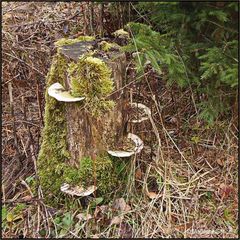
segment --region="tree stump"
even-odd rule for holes
[[[99,189],[103,192],[114,191],[113,186],[113,182],[117,188],[121,180],[116,178],[116,160],[108,156],[107,151],[118,144],[123,138],[124,134],[124,127],[126,123],[126,115],[124,108],[126,101],[125,94],[122,89],[125,82],[126,59],[125,54],[115,49],[107,51],[101,50],[99,41],[82,41],[60,46],[58,52],[54,58],[47,80],[45,115],[45,124],[42,135],[42,142],[38,160],[38,168],[41,184],[46,196],[55,196],[59,195],[61,185],[65,183],[79,186],[93,184],[100,185]],[[70,92],[73,86],[73,81],[70,76],[70,66],[77,63],[81,57],[87,56],[90,50],[93,57],[102,60],[111,72],[111,78],[113,82],[114,90],[104,99],[111,100],[115,103],[114,107],[101,111],[96,117],[84,102],[69,103],[59,102],[48,95],[47,91],[50,85],[57,82],[61,83]],[[95,76],[93,72],[91,76]],[[100,171],[94,173],[92,171]],[[85,89],[87,94],[88,89]]]
[[[118,141],[123,137],[124,115],[123,106],[124,108],[124,94],[120,89],[122,88],[124,80],[126,65],[126,59],[125,54],[114,51],[109,53],[103,57],[98,55],[97,57],[103,60],[111,70],[114,84],[114,91],[117,92],[110,97],[115,103],[115,107],[108,111],[104,112],[98,117],[93,116],[84,108],[79,107],[77,104],[67,104],[66,109],[67,136],[68,148],[71,155],[71,160],[70,164],[78,166],[79,164],[79,160],[87,156],[91,156],[94,154],[98,154],[109,149],[111,147],[117,144]],[[79,51],[79,45],[86,50],[91,43],[87,42],[81,42],[71,45],[63,46],[60,52],[66,57],[75,61],[82,55],[84,54],[83,51]],[[71,88],[69,81],[66,77],[65,83],[68,90]]]

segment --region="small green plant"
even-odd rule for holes
[[[2,207],[2,214],[1,212],[2,216],[2,228],[5,228],[6,226],[6,224],[7,212],[8,214],[7,209],[4,205],[4,207]]]
[[[107,52],[112,49],[116,48],[117,49],[121,47],[119,45],[115,43],[111,43],[104,41],[103,40],[100,44],[101,51],[102,50],[106,52]]]
[[[6,230],[6,229],[10,229],[11,231],[17,228],[18,224],[21,224],[21,223],[23,219],[23,212],[26,208],[27,207],[26,204],[22,203],[18,203],[15,207],[11,208],[9,208],[5,206],[2,207],[2,228]],[[20,223],[19,222],[20,220]]]
[[[198,144],[201,140],[199,136],[193,136],[191,139],[192,142],[196,144]]]
[[[98,205],[104,201],[104,198],[102,197],[98,197],[96,198],[95,198],[91,201],[89,205],[90,209],[95,209],[97,205]]]
[[[67,212],[62,215],[64,216],[59,216],[55,217],[54,222],[56,224],[58,232],[58,237],[61,238],[66,236],[69,232],[73,226],[74,224],[73,214],[71,212]]]

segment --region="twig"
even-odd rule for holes
[[[31,190],[31,189],[27,183],[26,184],[26,180],[25,182],[20,176],[21,184],[25,186],[29,192],[32,198],[34,197],[34,195]]]
[[[89,5],[90,3],[90,26],[91,34],[95,35],[94,26],[94,6],[93,8],[94,2],[90,2]]]
[[[44,199],[41,198],[33,197],[30,199],[22,199],[10,200],[6,200],[2,201],[2,204],[11,204],[26,203],[36,202],[40,202]]]
[[[30,128],[28,124],[26,124],[27,120],[26,109],[25,100],[23,96],[22,97],[22,102],[23,110],[24,122],[23,120],[24,125],[28,132],[30,142],[31,154],[32,158],[34,154],[34,158],[36,159],[36,155],[34,151],[33,150],[34,141]]]
[[[15,56],[3,51],[2,53],[8,56],[12,57],[25,64],[37,72],[41,75],[45,77],[45,75],[37,69],[34,67],[30,65],[21,59]]]
[[[186,66],[181,55],[179,53],[177,49],[176,50],[176,51],[184,67],[185,71],[186,78],[188,82],[189,87],[191,92],[191,96],[195,110],[197,118],[197,123],[198,121],[198,111],[196,105],[196,103],[194,97],[192,88],[189,77],[187,71]]]
[[[42,125],[43,126],[44,125],[42,113],[41,98],[41,93],[39,87],[39,83],[38,79],[36,80],[37,86],[37,91],[36,89],[37,95],[38,109],[40,121],[40,130]]]
[[[99,21],[100,29],[100,37],[103,37],[104,30],[103,25],[104,9],[104,3],[101,3],[100,6],[100,12],[99,17],[100,23]]]
[[[12,120],[13,134],[14,138],[14,142],[15,148],[17,153],[16,156],[18,160],[18,164],[19,163],[21,167],[22,165],[22,163],[20,159],[20,152],[18,146],[18,142],[17,138],[16,127],[14,111],[13,101],[12,86],[12,82],[9,82],[8,85],[9,94],[10,104],[10,109]]]

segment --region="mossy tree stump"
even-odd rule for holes
[[[118,140],[121,139],[123,132],[123,125],[124,113],[123,109],[124,103],[124,96],[121,91],[117,92],[122,88],[124,79],[126,64],[125,53],[112,52],[108,54],[109,58],[105,57],[97,57],[105,62],[111,71],[114,88],[117,93],[109,97],[109,99],[113,100],[115,105],[112,109],[98,113],[100,115],[95,117],[89,108],[81,107],[77,104],[67,104],[66,109],[67,139],[69,151],[71,155],[71,160],[70,164],[78,166],[79,164],[79,159],[101,153],[117,143]],[[62,48],[61,51],[67,58],[77,60],[82,53],[75,50],[78,45],[86,42],[80,42],[79,44],[69,45]],[[66,77],[65,82],[67,89],[71,89],[71,85],[70,80]]]
[[[101,50],[97,41],[69,41],[66,45],[62,42],[54,59],[47,78],[47,87],[45,96],[46,100],[45,113],[45,124],[42,135],[42,142],[38,162],[38,170],[42,187],[47,196],[57,196],[60,192],[60,186],[64,183],[68,183],[74,185],[85,185],[93,184],[93,176],[95,175],[97,186],[101,193],[112,191],[119,183],[121,186],[121,179],[116,179],[117,175],[115,161],[108,156],[107,151],[117,144],[123,138],[126,119],[124,110],[125,102],[125,93],[121,90],[124,84],[126,64],[125,54],[115,49],[106,51]],[[52,83],[60,82],[67,90],[72,92],[73,96],[80,94],[86,98],[83,102],[70,103],[60,102],[48,95],[47,90]],[[96,85],[97,80],[101,86]]]

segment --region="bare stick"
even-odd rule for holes
[[[101,3],[100,6],[100,23],[99,21],[100,29],[100,37],[103,37],[104,28],[103,27],[103,23],[104,9],[104,3]]]
[[[42,112],[41,101],[41,97],[40,99],[41,95],[40,96],[41,92],[39,88],[39,82],[37,79],[36,83],[37,81],[37,98],[38,106],[39,114],[40,122],[42,126],[44,125]],[[40,127],[41,129],[41,126]]]
[[[22,163],[20,159],[20,152],[18,148],[18,143],[17,138],[16,127],[14,111],[13,101],[12,86],[12,82],[9,82],[8,85],[9,94],[10,102],[10,110],[12,118],[13,135],[14,137],[14,143],[16,151],[16,156],[18,160],[18,164],[19,163],[21,167],[22,165]]]
[[[94,3],[95,2],[91,2],[89,3],[90,5],[90,26],[91,34],[95,35],[94,28],[94,5],[93,7]]]

